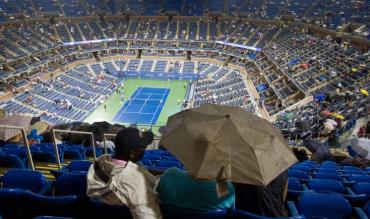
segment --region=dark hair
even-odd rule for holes
[[[294,154],[299,162],[304,162],[302,161],[308,160],[308,156],[306,151],[303,149],[293,148],[292,150]]]
[[[125,128],[118,133],[114,141],[115,145],[115,152],[114,157],[118,159],[135,162],[141,159],[146,148],[154,139],[154,135],[151,131],[139,133],[141,132],[136,128],[128,127],[130,128]]]

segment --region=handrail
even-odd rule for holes
[[[26,151],[29,165],[30,165],[32,170],[36,170],[35,169],[31,153],[25,129],[24,127],[16,126],[0,125],[0,129],[17,129],[21,131],[22,136],[24,143],[26,147]]]
[[[95,141],[94,136],[92,132],[76,131],[67,130],[53,129],[52,132],[53,141],[53,145],[56,157],[58,168],[61,169],[61,164],[59,156],[59,152],[57,148],[55,133],[57,132],[60,133],[66,133],[77,134],[90,135],[91,137],[91,145],[93,148],[93,156],[95,161],[97,157],[96,156],[95,145]]]

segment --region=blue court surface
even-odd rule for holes
[[[171,90],[167,88],[156,88],[138,87],[129,99],[123,106],[113,119],[113,122],[122,123],[126,123],[142,125],[154,125],[157,121],[164,105]]]

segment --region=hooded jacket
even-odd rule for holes
[[[160,219],[162,218],[158,201],[154,189],[156,178],[145,169],[130,161],[124,166],[113,163],[110,155],[103,155],[96,160],[94,164],[90,166],[87,176],[87,195],[90,197],[100,198],[103,202],[114,205],[126,205],[129,209],[134,219]]]

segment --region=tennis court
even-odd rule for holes
[[[154,125],[157,121],[165,103],[170,92],[170,89],[166,88],[158,88],[138,87],[128,100],[114,117],[112,122],[121,123],[126,123],[142,125]]]

